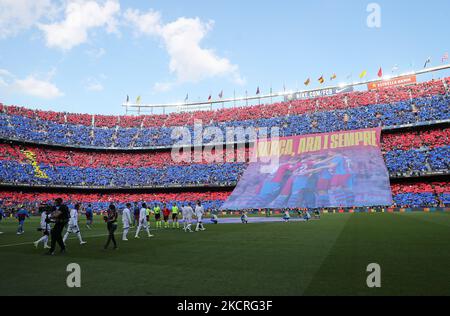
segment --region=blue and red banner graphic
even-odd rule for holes
[[[388,172],[383,159],[380,147],[381,128],[362,130],[317,134],[261,140],[256,143],[252,149],[252,159],[244,174],[233,192],[220,209],[227,210],[271,208],[271,209],[290,208],[354,207],[369,206],[380,206],[393,205]]]

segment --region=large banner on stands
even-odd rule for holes
[[[252,149],[252,155],[250,163],[235,189],[220,209],[228,210],[269,208],[273,209],[288,208],[352,207],[357,206],[384,206],[393,205],[388,172],[380,148],[380,140],[381,128],[317,134],[261,140],[256,143]]]

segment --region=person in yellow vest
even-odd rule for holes
[[[151,208],[149,207],[148,206],[145,210],[146,214],[146,218],[147,222],[150,222],[150,216],[152,212]]]
[[[178,219],[179,209],[177,205],[175,203],[172,207],[172,228],[179,228],[179,224]]]
[[[162,228],[161,215],[161,208],[157,205],[155,205],[154,209],[153,207],[153,212],[155,216],[156,226],[156,228]]]

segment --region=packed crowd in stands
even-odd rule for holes
[[[113,168],[120,167],[124,168],[159,167],[171,165],[182,165],[199,163],[204,164],[218,162],[241,162],[248,161],[250,157],[249,148],[228,151],[224,149],[217,156],[215,149],[202,151],[200,149],[200,159],[189,149],[183,152],[177,150],[176,152],[178,159],[174,160],[171,151],[135,151],[123,152],[97,151],[77,149],[60,149],[51,147],[47,147],[28,145],[21,145],[5,143],[0,143],[0,160],[12,160],[27,164],[27,159],[23,152],[30,151],[36,155],[37,162],[45,165],[58,166],[73,166],[82,168],[86,168],[90,167],[94,168],[105,167]],[[383,152],[387,152],[396,151],[400,153],[404,151],[413,150],[432,150],[443,146],[450,143],[450,128],[438,129],[434,129],[410,132],[394,133],[383,133],[381,141]]]
[[[194,120],[201,119],[204,125],[218,127],[225,133],[226,127],[280,127],[282,136],[286,136],[381,126],[392,127],[408,124],[450,119],[450,98],[442,81],[437,80],[406,87],[393,88],[376,91],[358,92],[307,100],[301,100],[249,107],[163,115],[123,116],[107,116],[32,110],[21,107],[0,105],[0,139],[13,139],[35,143],[45,143],[65,145],[74,147],[133,148],[168,147],[178,140],[171,137],[173,126],[187,126],[192,133]],[[116,188],[125,187],[222,186],[234,186],[247,166],[246,162],[236,161],[236,152],[220,155],[220,162],[215,161],[209,156],[198,160],[173,161],[171,151],[135,151],[123,152],[82,150],[77,148],[63,149],[5,142],[0,144],[0,182],[10,184],[107,187]],[[393,177],[416,175],[438,172],[447,173],[450,169],[450,128],[440,128],[436,126],[422,131],[382,133],[382,149],[388,170]],[[198,193],[130,194],[125,193],[103,194],[63,194],[63,198],[70,202],[93,203],[95,210],[102,210],[111,202],[146,201],[176,203],[201,199],[208,209],[218,209],[230,192],[210,192]],[[423,183],[409,184],[392,184],[394,203],[398,206],[433,206],[450,204],[449,182]],[[21,203],[33,204],[53,199],[61,194],[45,193],[25,193],[0,191],[0,197],[6,205]],[[249,153],[247,148],[239,153],[248,159]],[[450,78],[445,78],[446,85],[450,85]]]
[[[16,207],[20,204],[26,205],[29,209],[36,209],[41,202],[48,202],[53,201],[56,197],[61,197],[70,204],[81,202],[86,206],[91,203],[95,211],[102,211],[106,209],[110,203],[115,203],[122,209],[125,203],[130,202],[144,202],[160,205],[164,203],[172,205],[175,203],[180,205],[186,202],[194,202],[200,199],[207,210],[218,210],[231,193],[231,191],[184,192],[178,193],[35,193],[4,191],[0,191],[0,195],[2,198],[2,207],[7,208]],[[431,207],[450,206],[450,182],[434,182],[430,183],[422,182],[398,184],[392,184],[393,198],[395,202],[393,206],[400,207],[412,207],[427,206]]]
[[[71,114],[40,111],[12,106],[0,105],[0,137],[20,140],[73,146],[119,148],[161,147],[174,145],[178,140],[171,137],[174,126],[188,126],[192,133],[194,120],[201,119],[204,127],[211,126],[220,128],[225,133],[226,127],[257,127],[262,128],[281,127],[281,136],[286,136],[383,126],[390,127],[421,122],[450,119],[450,97],[446,95],[446,89],[441,79],[406,87],[398,87],[376,91],[356,92],[308,100],[299,100],[259,106],[232,108],[218,110],[160,115],[130,116],[108,116],[81,114]]]
[[[404,151],[402,150],[393,150],[386,153],[385,156],[386,166],[391,174],[402,175],[418,175],[430,172],[439,172],[443,171],[448,172],[450,169],[450,145],[438,147],[430,150],[426,149],[413,149]]]
[[[160,168],[147,167],[141,168],[85,168],[61,166],[53,166],[43,165],[39,166],[39,176],[35,167],[30,164],[20,164],[15,161],[9,161],[5,160],[0,162],[0,180],[2,183],[36,185],[84,186],[89,187],[152,187],[156,186],[166,187],[196,185],[206,186],[209,185],[234,185],[245,169],[246,163],[197,164],[184,166],[173,165]]]
[[[409,132],[382,134],[382,151],[400,150],[404,150],[426,148],[432,149],[436,147],[440,147],[446,144],[450,144],[450,128],[445,128],[441,129],[434,129]]]
[[[346,109],[375,104],[387,104],[411,99],[428,97],[446,94],[446,87],[443,82],[444,80],[449,85],[450,77],[442,80],[434,80],[410,86],[388,88],[376,91],[354,92],[306,100],[299,100],[263,105],[258,105],[228,109],[179,113],[173,113],[166,115],[117,116],[63,113],[47,111],[33,110],[21,107],[11,106],[7,107],[0,105],[0,111],[13,115],[27,117],[32,119],[47,120],[62,123],[109,128],[117,126],[127,128],[138,127],[181,126],[194,124],[194,120],[202,120],[208,124],[222,122],[252,120],[257,119],[272,118],[277,116],[296,115],[311,113],[317,111]]]
[[[194,202],[201,200],[206,209],[218,209],[227,198],[231,192],[227,191],[223,192],[219,191],[193,192],[169,193],[39,193],[35,192],[31,193],[24,192],[0,191],[1,205],[5,208],[15,207],[19,204],[25,205],[30,209],[36,209],[40,203],[51,203],[55,198],[60,197],[69,204],[83,203],[85,207],[89,204],[92,204],[94,210],[99,211],[107,209],[110,203],[115,203],[119,208],[123,208],[127,202],[141,202],[154,203],[160,205],[164,203],[172,204],[174,203],[181,204],[185,202]]]
[[[20,150],[18,145],[0,144],[0,183],[36,185],[115,187],[141,187],[160,186],[167,187],[185,185],[205,186],[210,185],[233,185],[239,180],[247,165],[246,163],[208,163],[203,159],[202,163],[175,163],[171,158],[170,152],[153,152],[148,154],[138,153],[103,153],[69,152],[63,150],[27,148]],[[419,149],[402,150],[396,149],[385,153],[386,164],[391,176],[405,176],[426,174],[432,172],[440,172],[447,173],[450,168],[450,145],[430,149],[423,147]],[[34,154],[30,159],[29,152]]]
[[[437,206],[450,206],[450,182],[419,182],[421,183],[401,184],[392,184],[391,188],[394,200],[396,205],[403,207]]]
[[[249,160],[249,148],[235,149],[228,151],[224,148],[220,153],[214,149],[205,151],[199,150],[198,154],[188,148],[185,152],[177,152],[172,157],[172,152],[168,150],[162,151],[137,151],[124,152],[96,151],[73,149],[73,150],[27,145],[21,145],[5,143],[0,143],[0,160],[13,160],[22,163],[28,163],[27,158],[23,152],[34,152],[36,159],[40,164],[55,166],[73,166],[82,168],[86,168],[90,167],[95,168],[105,167],[114,168],[118,167],[125,168],[160,167],[174,165],[205,164],[217,162],[245,162]]]

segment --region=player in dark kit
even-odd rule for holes
[[[139,202],[134,202],[134,206],[133,213],[134,217],[133,218],[133,226],[135,226],[139,223],[139,219],[140,209],[138,203]]]
[[[117,223],[118,213],[116,209],[115,205],[111,204],[108,211],[107,216],[104,217],[105,221],[107,224],[108,233],[108,238],[107,242],[104,247],[105,251],[107,249],[111,241],[112,241],[114,246],[113,249],[117,249],[117,245],[114,234],[117,228]]]
[[[57,242],[61,249],[61,253],[65,253],[65,246],[63,241],[62,232],[64,228],[67,224],[71,215],[67,206],[63,204],[63,200],[60,198],[55,199],[55,205],[52,212],[51,216],[51,220],[55,223],[51,231],[51,247],[48,254],[53,256],[56,248],[56,244]]]

